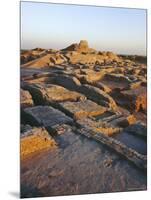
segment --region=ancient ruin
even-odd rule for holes
[[[35,196],[78,194],[101,192],[126,191],[135,189],[140,190],[146,189],[147,151],[147,124],[146,120],[147,110],[147,72],[146,57],[137,56],[139,57],[117,55],[111,52],[98,51],[91,48],[86,40],[82,40],[78,43],[72,44],[65,48],[60,50],[46,49],[37,48],[30,50],[21,51],[21,188],[23,197],[28,197],[35,192]],[[27,179],[31,187],[26,187]]]

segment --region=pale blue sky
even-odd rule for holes
[[[117,8],[89,6],[66,5],[60,4],[41,3],[21,2],[21,49],[29,49],[37,47],[59,49],[64,48],[73,43],[78,43],[81,39],[85,39],[89,42],[89,46],[98,50],[105,51],[113,51],[116,53],[146,55],[146,10],[134,9],[127,9]]]

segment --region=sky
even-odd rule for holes
[[[38,47],[49,49],[61,49],[66,47],[73,43],[78,43],[82,40],[87,40],[91,48],[102,51],[112,51],[119,54],[125,54],[146,55],[146,10],[142,9],[111,8],[111,7],[83,6],[59,4],[43,3],[25,2],[21,2],[21,49],[30,49]]]

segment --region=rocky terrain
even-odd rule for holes
[[[109,192],[124,191],[145,190],[147,186],[147,78],[147,64],[146,57],[117,55],[111,52],[103,52],[90,48],[87,41],[83,40],[78,44],[73,44],[61,50],[45,49],[38,48],[31,50],[22,50],[21,53],[21,197],[28,197],[49,196],[79,194]]]

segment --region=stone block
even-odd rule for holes
[[[24,118],[26,122],[32,125],[43,126],[49,131],[51,132],[53,131],[55,132],[56,127],[62,124],[72,124],[73,120],[60,111],[49,106],[34,106],[36,107],[26,108],[25,108],[23,112]]]
[[[96,116],[101,114],[105,112],[106,110],[106,108],[97,104],[96,103],[89,100],[84,100],[86,101],[72,102],[64,102],[59,104],[59,108],[64,112],[67,113],[67,114],[75,119],[86,118],[84,117],[92,116]]]

